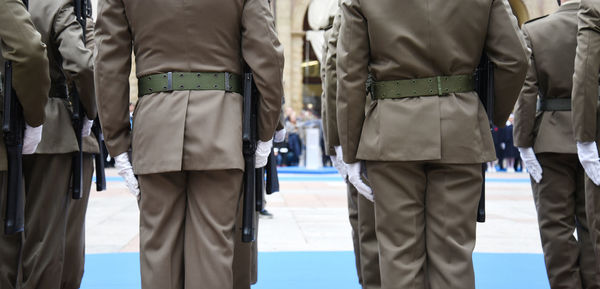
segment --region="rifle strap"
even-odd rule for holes
[[[537,110],[540,111],[571,111],[571,99],[569,98],[539,98],[537,104]]]
[[[168,92],[180,90],[223,90],[227,92],[234,92],[242,94],[242,77],[236,74],[225,72],[168,72],[166,73],[154,74],[145,76],[138,78],[138,85],[139,97],[149,94],[160,92]]]
[[[438,76],[425,78],[374,82],[371,87],[371,91],[373,99],[392,99],[412,97],[423,96],[443,96],[452,93],[467,92],[474,91],[474,79],[472,74],[465,74],[464,75],[442,76]]]

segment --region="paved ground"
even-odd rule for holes
[[[264,252],[283,251],[348,251],[352,249],[349,225],[347,219],[345,184],[336,174],[309,175],[305,174],[281,174],[281,192],[267,197],[267,207],[274,215],[274,219],[261,219],[259,234],[259,250]],[[476,252],[513,253],[542,253],[536,221],[535,209],[528,178],[525,173],[490,173],[487,177],[487,222],[478,226]],[[139,252],[138,225],[138,209],[136,203],[114,170],[108,170],[108,192],[92,192],[87,219],[87,254],[99,253]]]

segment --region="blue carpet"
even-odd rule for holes
[[[330,289],[334,288],[347,289],[360,289],[357,279],[354,264],[354,257],[352,252],[261,252],[259,256],[259,281],[252,289]],[[474,258],[476,277],[476,285],[478,289],[549,289],[542,254],[503,254],[475,253]],[[135,289],[140,288],[139,265],[139,255],[135,253],[123,253],[119,254],[93,254],[86,257],[86,271],[81,289]]]
[[[297,174],[279,173],[279,180],[283,182],[290,181],[297,182],[301,181],[316,182],[330,182],[343,181],[340,175],[336,173],[334,174]],[[486,178],[486,182],[495,183],[530,183],[530,180],[527,178]],[[120,177],[106,177],[106,182],[121,182],[124,180]],[[95,182],[95,176],[92,181]]]

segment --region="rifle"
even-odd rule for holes
[[[3,123],[2,127],[7,154],[8,169],[7,174],[7,188],[6,207],[4,227],[4,233],[7,235],[15,234],[24,231],[24,191],[22,163],[22,153],[25,124],[22,107],[12,86],[12,61],[5,61],[5,76],[3,85],[4,89],[3,98]],[[23,0],[25,7],[28,8],[28,0]]]
[[[266,194],[269,195],[279,191],[279,183],[278,179],[277,170],[276,157],[274,153],[274,152],[273,148],[269,156],[267,164],[265,168],[266,174],[266,182],[265,186]]]
[[[72,199],[81,199],[83,195],[82,182],[83,184],[82,173],[83,160],[82,143],[82,135],[81,133],[83,125],[82,120],[85,113],[80,101],[80,96],[76,87],[74,85],[71,93],[72,117],[72,123],[78,145],[78,150],[74,155],[72,159]],[[81,25],[82,29],[83,41],[85,43],[86,20],[91,14],[91,4],[86,0],[74,0],[74,5],[77,22]]]
[[[485,52],[484,52],[475,73],[475,90],[478,94],[481,101],[486,111],[490,125],[490,129],[492,129],[494,102],[494,64],[489,59]],[[482,168],[483,182],[481,191],[481,195],[478,206],[477,215],[477,222],[484,223],[486,218],[485,211],[485,172],[487,167],[487,163],[483,163]]]
[[[95,156],[96,191],[101,191],[106,190],[106,182],[104,162],[105,156],[103,146],[104,139],[103,136],[100,123],[99,118],[96,118],[92,127],[92,132],[95,136],[99,146],[99,151]]]
[[[257,117],[258,99],[258,92],[253,80],[253,74],[247,65],[245,65],[243,92],[242,140],[243,142],[243,152],[245,165],[243,189],[244,191],[243,201],[242,242],[249,243],[255,241],[256,237],[256,229],[254,225],[255,212],[259,207],[257,204],[258,195],[262,199],[262,190],[264,174],[264,170],[255,168],[255,155],[258,137]],[[260,200],[261,205],[263,200]]]

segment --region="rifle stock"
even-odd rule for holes
[[[103,136],[100,123],[99,118],[96,118],[92,127],[92,131],[95,136],[98,143],[99,148],[99,152],[95,156],[95,163],[96,185],[96,191],[102,191],[106,190],[106,182],[104,162],[105,156],[103,146],[104,139]]]
[[[6,212],[4,226],[4,232],[6,235],[15,234],[24,231],[24,192],[22,164],[22,159],[23,139],[25,124],[21,105],[12,86],[12,63],[6,60],[5,65],[4,92],[4,99],[3,132],[7,153],[7,158],[8,166],[6,184],[7,188],[6,195]]]
[[[484,52],[475,74],[475,89],[486,111],[490,125],[490,130],[492,128],[494,105],[494,64],[490,61],[485,52]],[[484,223],[486,218],[485,207],[485,172],[487,167],[487,163],[482,163],[482,174],[483,180],[480,198],[477,211],[477,222]]]
[[[256,110],[257,106],[256,95],[256,90],[254,85],[252,73],[246,65],[244,74],[243,95],[242,137],[243,145],[243,153],[245,162],[244,181],[243,187],[244,189],[243,204],[242,237],[242,241],[248,243],[256,240],[256,229],[254,224],[255,212],[257,208],[256,203],[256,198],[258,194],[257,190],[257,186],[262,186],[262,179],[260,179],[260,170],[255,169],[255,156],[257,140],[257,131]]]

